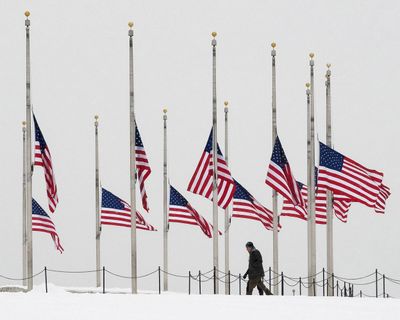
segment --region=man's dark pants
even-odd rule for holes
[[[270,291],[264,284],[261,277],[256,277],[248,280],[247,290],[246,295],[252,295],[253,289],[256,287],[260,288],[264,291],[266,295],[272,295],[272,293]]]

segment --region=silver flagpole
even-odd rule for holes
[[[217,35],[216,31],[212,33],[212,41],[213,73],[213,96],[212,100],[213,104],[213,143],[212,147],[213,153],[213,266],[218,273],[219,268],[218,235],[218,190],[217,181],[218,177],[217,172],[217,109],[216,86],[216,47],[217,43],[215,38]],[[219,287],[218,276],[214,278],[214,282],[215,294],[219,294]]]
[[[129,39],[129,74],[130,96],[130,183],[131,213],[131,291],[133,294],[137,294],[137,247],[136,224],[136,152],[135,153],[136,128],[134,108],[134,94],[133,71],[133,22],[128,22],[129,29],[128,33]]]
[[[278,198],[277,191],[273,189],[272,193],[273,209],[273,280],[273,291],[274,295],[278,295],[279,293],[278,279],[279,271],[279,266],[278,243],[278,225],[279,221],[278,212]],[[277,43],[271,43],[272,51],[271,49],[272,65],[272,146],[273,148],[277,135],[277,130],[276,107],[276,52],[275,48]]]
[[[334,273],[333,256],[333,196],[331,191],[328,191],[327,194],[327,265],[328,279],[332,279],[330,285],[327,286],[327,296],[334,296],[334,288],[332,274]],[[330,64],[327,64],[326,79],[326,138],[326,142],[329,147],[332,147],[331,107],[331,75]]]
[[[225,237],[224,241],[225,249],[225,275],[227,276],[230,270],[229,263],[229,240],[230,218],[230,210],[229,206],[228,206],[225,211]],[[225,120],[225,160],[228,166],[228,146],[229,148],[228,139],[228,101],[224,101],[225,108],[224,106]],[[228,281],[225,281],[225,294],[228,295],[229,293],[230,285]]]
[[[100,213],[100,191],[99,168],[99,156],[98,133],[98,126],[99,124],[98,119],[99,119],[98,115],[95,115],[95,120],[94,124],[95,128],[95,203],[95,210],[96,210],[95,214],[96,224],[95,223],[96,229],[95,231],[96,243],[96,286],[99,287],[101,286],[101,274],[100,270],[101,266],[100,265],[101,261],[100,256],[100,240],[101,236]]]
[[[315,211],[315,144],[314,121],[314,54],[310,52],[310,85],[307,91],[308,113],[308,144],[307,142],[308,150],[308,215],[308,272],[309,282],[312,282],[316,272],[316,244]],[[308,290],[309,297],[310,296],[315,294],[313,286],[310,286]]]
[[[26,122],[24,121],[22,122],[23,142],[23,205],[22,224],[23,228],[22,233],[22,247],[23,279],[23,285],[26,286],[27,282],[26,278],[27,274],[27,257],[26,253],[27,245],[27,231],[26,224],[27,226],[26,203]]]
[[[163,111],[164,115],[163,116],[163,131],[164,135],[163,144],[164,144],[163,157],[163,203],[164,219],[163,238],[164,239],[163,244],[163,256],[164,272],[163,281],[164,291],[168,291],[168,181],[167,150],[167,108],[164,108]]]
[[[32,168],[32,144],[31,121],[31,91],[30,68],[30,19],[29,21],[30,12],[26,10],[25,14],[26,18],[25,22],[26,30],[26,134],[27,138],[26,141],[27,145],[26,152],[26,211],[27,218],[26,220],[27,236],[27,290],[30,291],[33,287],[33,256],[32,233]]]

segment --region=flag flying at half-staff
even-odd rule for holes
[[[39,204],[32,198],[32,231],[43,232],[51,235],[56,248],[61,254],[64,250],[62,246],[54,224],[49,216]]]
[[[383,199],[387,198],[389,189],[385,186],[385,188],[382,187],[383,173],[370,169],[343,155],[320,142],[320,162],[318,180],[318,186],[332,191],[335,196],[341,195],[346,197],[353,202],[359,202],[369,207],[376,208],[376,206],[380,207],[384,209],[384,203]]]
[[[213,192],[212,188],[213,176],[212,146],[213,130],[211,130],[207,143],[200,160],[190,181],[188,187],[188,191],[201,195],[211,200]],[[235,190],[234,182],[226,162],[218,144],[217,146],[217,170],[218,202],[218,206],[224,209],[231,203]]]
[[[131,227],[131,208],[129,204],[112,193],[106,189],[102,188],[102,196],[101,219],[101,225],[108,225],[124,227]],[[136,225],[137,229],[145,230],[150,231],[157,231],[154,227],[146,222],[142,215],[136,210]]]
[[[150,176],[151,170],[144,147],[138,128],[137,123],[136,126],[135,143],[136,165],[138,175],[139,185],[142,201],[142,205],[145,210],[149,212],[149,208],[147,200],[147,195],[145,187],[145,181]]]
[[[33,115],[35,130],[35,138],[34,165],[43,167],[44,171],[46,184],[49,209],[53,214],[58,203],[57,185],[56,184],[51,155],[49,149],[36,119],[35,115]]]
[[[170,191],[169,214],[169,223],[179,223],[199,226],[202,231],[208,238],[212,238],[212,232],[213,226],[193,208],[190,204],[174,187],[170,186]],[[219,232],[220,236],[223,233]]]
[[[305,207],[304,201],[294,175],[293,175],[288,161],[278,136],[277,135],[275,142],[271,159],[266,178],[265,183],[280,194],[286,199],[290,201],[294,206],[298,206]]]
[[[253,220],[258,221],[268,230],[273,230],[273,212],[266,208],[253,197],[241,184],[235,180],[235,188],[236,186],[233,202],[233,212],[232,217],[237,218]],[[278,223],[278,229],[282,228]]]

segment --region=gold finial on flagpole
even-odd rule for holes
[[[215,39],[216,35],[217,37],[217,32],[212,32],[212,34],[211,34],[214,39]]]
[[[276,46],[276,44],[277,43],[273,42],[272,41],[271,46],[274,50]]]
[[[99,116],[97,115],[94,116],[95,122],[95,124],[98,124]]]
[[[310,83],[306,83],[307,90],[309,87],[310,89]]]
[[[163,109],[163,113],[166,114],[168,110],[165,106]]]
[[[128,23],[129,28],[132,29],[134,24],[132,23],[134,22],[130,21]]]
[[[24,15],[28,18],[30,16],[30,12],[29,11],[25,11]]]
[[[226,108],[228,105],[228,101],[225,101],[224,104]]]
[[[310,53],[309,56],[312,61],[314,57],[314,53]]]
[[[329,70],[331,66],[331,64],[330,63],[326,63],[328,64],[326,65]]]
[[[26,127],[26,121],[22,121],[22,126],[25,127]]]

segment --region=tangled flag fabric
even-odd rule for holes
[[[320,160],[318,180],[318,186],[332,191],[335,197],[339,195],[344,196],[352,202],[358,202],[375,209],[376,212],[384,213],[385,203],[390,194],[390,189],[382,183],[383,177],[383,173],[366,167],[332,149],[320,142]]]
[[[115,195],[106,189],[102,188],[102,196],[101,217],[100,219],[101,225],[108,225],[126,227],[131,227],[131,206],[126,202]],[[140,212],[136,211],[136,228],[139,229],[149,231],[157,231],[155,227],[147,223],[143,217]]]
[[[303,199],[305,206],[303,207],[299,206],[295,206],[288,200],[284,198],[281,216],[285,216],[297,218],[304,220],[307,220],[308,216],[307,207],[308,209],[308,186],[300,182],[297,182],[299,188],[300,188]],[[315,222],[318,224],[326,224],[327,216],[327,190],[322,188],[316,188],[315,205]],[[343,222],[347,222],[347,214],[351,205],[351,201],[345,197],[339,195],[333,198],[333,211],[336,216],[339,220]]]
[[[145,182],[151,173],[151,170],[140,134],[136,123],[135,145],[136,165],[137,174],[138,174],[139,185],[141,196],[143,209],[144,208],[148,213],[149,209],[147,198],[147,195],[145,187]]]
[[[169,216],[168,219],[169,223],[179,223],[199,226],[202,231],[208,238],[212,238],[212,234],[213,226],[193,208],[185,198],[172,186],[170,186]],[[222,234],[219,230],[220,236]]]
[[[213,141],[213,130],[211,130],[207,143],[199,162],[188,186],[188,191],[201,195],[211,200],[213,195],[213,176],[214,172],[213,167],[213,153],[212,149]],[[217,145],[217,177],[218,199],[218,206],[224,209],[231,203],[235,190],[235,185],[229,169],[218,144]]]
[[[236,187],[233,202],[233,211],[232,218],[236,218],[247,219],[253,220],[261,222],[264,227],[268,230],[273,230],[273,212],[265,207],[254,198],[236,179],[235,184]],[[278,223],[278,230],[281,230],[281,225]]]
[[[34,124],[35,130],[35,137],[34,160],[34,165],[43,167],[45,176],[46,185],[48,201],[49,209],[53,214],[55,210],[58,203],[57,184],[56,184],[51,155],[50,151],[42,133],[39,126],[35,116],[33,113]]]
[[[277,135],[275,142],[265,182],[270,187],[275,190],[296,207],[298,206],[305,207],[305,204],[298,185],[290,167],[290,166],[278,136]]]
[[[56,248],[62,254],[64,250],[60,242],[60,239],[57,232],[54,224],[49,216],[39,204],[36,200],[32,199],[32,231],[43,232],[51,235]]]

